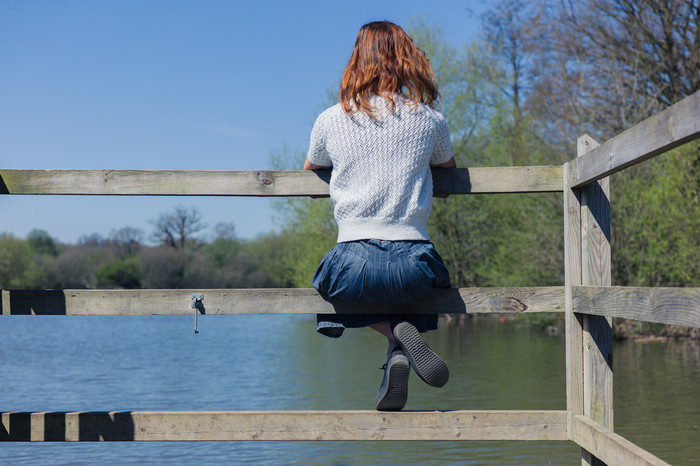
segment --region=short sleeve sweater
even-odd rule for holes
[[[357,111],[346,114],[339,103],[319,115],[311,133],[308,160],[313,164],[333,167],[330,182],[330,195],[334,205],[334,215],[339,228],[338,243],[364,239],[399,240],[429,240],[427,224],[432,204],[433,186],[430,166],[449,161],[452,157],[447,124],[440,113],[426,105],[413,103],[399,94],[394,94],[394,111],[384,98],[375,96],[370,100],[378,115],[374,118]]]

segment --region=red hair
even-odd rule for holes
[[[366,24],[359,30],[351,57],[342,77],[340,89],[340,103],[346,114],[356,109],[374,117],[374,108],[369,101],[371,95],[379,95],[385,98],[393,108],[395,104],[390,94],[405,92],[414,103],[420,102],[431,106],[439,96],[432,69],[427,59],[410,38],[398,25],[387,21],[378,21]]]

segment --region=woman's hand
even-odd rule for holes
[[[456,162],[453,156],[451,159],[444,163],[435,165],[431,165],[431,168],[456,168]]]
[[[303,169],[306,170],[332,169],[332,166],[322,166],[311,163],[307,158],[305,161]],[[313,196],[312,194],[311,198],[313,199],[324,198],[329,196]]]
[[[431,168],[456,168],[456,162],[453,156],[451,159],[444,163],[435,165],[431,165]],[[449,197],[449,194],[434,194],[434,197],[439,198],[445,198]]]
[[[303,169],[306,170],[330,169],[333,167],[331,166],[323,166],[314,164],[310,162],[307,157],[305,160]]]

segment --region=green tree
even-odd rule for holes
[[[124,259],[106,263],[97,270],[96,277],[96,286],[99,288],[110,288],[129,289],[140,288],[141,282],[139,269],[136,260],[132,259]]]
[[[618,284],[637,286],[697,286],[700,281],[700,193],[700,177],[698,161],[700,157],[700,144],[694,142],[662,155],[639,166],[629,168],[613,178],[612,186],[624,185],[626,195],[613,198],[612,207],[613,246],[615,252],[613,263],[614,281]]]
[[[33,253],[44,254],[52,256],[58,256],[58,250],[52,238],[45,230],[34,229],[29,232],[27,237],[27,241]]]
[[[59,255],[54,259],[50,261],[40,261],[39,264],[46,272],[46,277],[43,286],[48,288],[63,289],[87,289],[95,287],[95,277],[99,264],[99,259],[98,255],[88,253],[80,247],[75,246],[73,247],[64,247]]]
[[[140,255],[139,270],[143,288],[167,289],[190,288],[196,286],[188,282],[186,274],[188,258],[190,258],[186,251],[175,249],[166,245],[161,245],[156,247],[143,249]]]
[[[17,238],[11,234],[0,233],[0,289],[25,289],[40,288],[44,280],[44,273],[34,259],[32,249],[27,241]]]
[[[214,266],[218,268],[223,267],[232,262],[239,253],[244,247],[240,241],[233,239],[220,237],[203,246],[204,253],[212,260]]]
[[[517,14],[532,14],[520,3],[519,9],[499,8],[489,18],[492,44],[476,41],[460,50],[445,43],[438,28],[420,21],[412,26],[411,33],[420,48],[429,55],[443,96],[441,108],[450,126],[454,155],[460,167],[484,166],[533,165],[549,163],[556,158],[553,152],[537,135],[536,119],[520,108],[525,97],[521,91],[527,81],[523,71],[525,59],[522,51],[528,49],[522,31],[530,16],[518,19]],[[561,195],[497,195],[457,196],[434,200],[430,226],[431,236],[451,272],[453,286],[486,286],[537,285],[561,283],[563,278]],[[496,15],[507,14],[504,19]]]
[[[311,278],[324,255],[336,244],[337,234],[337,226],[334,219],[332,202],[327,198],[313,199],[305,197],[301,198],[284,198],[274,201],[278,217],[277,221],[283,224],[283,232],[277,239],[283,241],[285,248],[274,258],[276,281],[294,287],[310,287]],[[271,155],[271,163],[275,169],[288,170],[302,169],[306,155],[305,151],[295,150],[286,146]]]
[[[540,14],[534,21],[538,26],[528,30],[533,46],[527,50],[529,62],[538,62],[540,72],[533,74],[527,105],[530,113],[541,122],[540,138],[551,146],[561,148],[564,160],[574,158],[575,137],[587,132],[602,142],[700,89],[700,5],[697,0],[652,0],[641,2],[618,0],[591,0],[559,3],[544,0],[537,2]],[[614,284],[622,285],[695,286],[700,280],[695,253],[698,245],[697,224],[692,220],[696,210],[700,180],[696,144],[627,169],[611,178],[611,215],[613,274]]]

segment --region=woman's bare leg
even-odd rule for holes
[[[393,349],[398,346],[393,333],[390,322],[386,321],[370,325],[371,328],[380,333],[386,337],[388,341],[387,358],[390,356]]]

